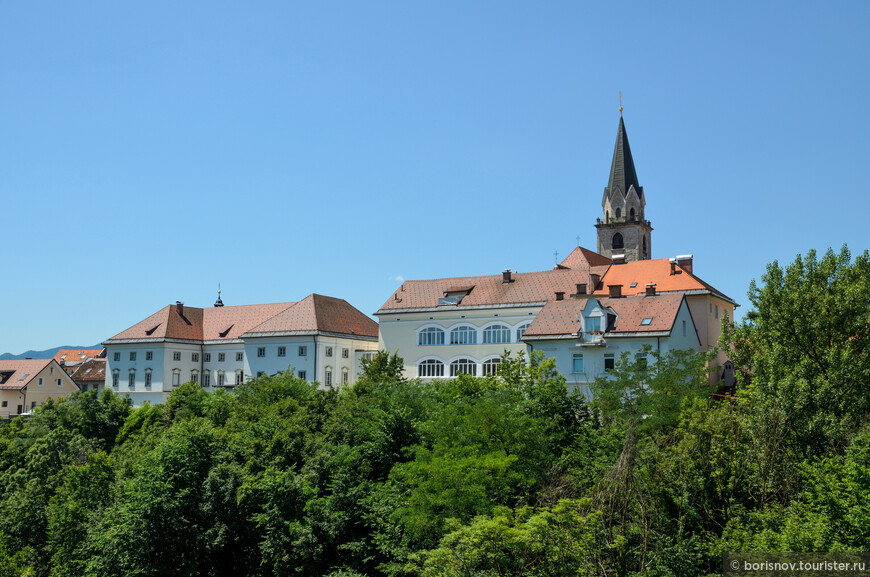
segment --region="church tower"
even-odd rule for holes
[[[644,218],[645,200],[643,189],[639,184],[620,107],[620,116],[618,130],[608,184],[604,191],[602,203],[603,219],[597,219],[597,252],[619,263],[651,259],[651,223]]]

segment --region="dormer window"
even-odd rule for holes
[[[586,331],[588,333],[601,333],[601,317],[596,316],[594,317],[588,317],[585,319]]]

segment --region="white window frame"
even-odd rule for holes
[[[146,367],[145,372],[145,378],[144,385],[146,389],[150,389],[152,385],[152,369]]]
[[[342,348],[342,358],[348,359],[349,357],[349,348]]]
[[[236,355],[236,362],[243,362],[244,357],[243,356],[243,352],[237,352]]]
[[[128,387],[132,390],[135,386],[135,376],[136,372],[135,369],[130,369],[128,372]]]
[[[129,354],[129,361],[131,362],[135,362],[137,359],[137,355],[136,351],[130,351]]]
[[[153,352],[151,351],[146,351],[145,355],[145,359],[146,361],[150,361],[153,360]]]
[[[298,347],[298,355],[296,356],[303,357],[307,356],[307,346],[302,345]]]
[[[218,362],[225,362],[225,353],[218,353]]]
[[[266,354],[266,347],[258,347],[257,350],[257,357],[260,358],[265,358]]]
[[[418,378],[443,378],[445,371],[445,364],[441,359],[433,358],[427,358],[418,361],[417,368],[417,374]]]
[[[119,387],[119,373],[120,373],[119,369],[114,369],[112,373],[112,385],[113,389],[118,389]]]
[[[44,385],[44,379],[43,377],[39,377],[38,380],[38,385],[39,387],[43,387]]]
[[[241,369],[237,369],[235,372],[235,385],[238,386],[244,383],[244,371]]]
[[[333,347],[331,346],[326,346],[325,349],[325,357],[332,357],[333,355]]]
[[[199,371],[196,369],[192,369],[191,372],[191,382],[198,384],[199,382]]]
[[[503,323],[494,323],[484,327],[482,332],[483,334],[483,344],[511,344],[511,331],[509,326]]]
[[[478,329],[472,325],[466,324],[462,324],[451,328],[449,341],[450,345],[476,345],[478,342]]]
[[[172,387],[176,387],[180,386],[181,382],[180,376],[181,372],[180,369],[176,368],[172,370]]]
[[[333,372],[331,367],[326,367],[324,373],[324,383],[327,387],[332,385],[332,374]]]
[[[181,361],[181,353],[180,351],[177,351],[173,352],[173,361]]]
[[[225,386],[225,371],[221,370],[220,369],[217,373],[217,375],[216,386],[221,387]]]
[[[202,373],[202,386],[205,387],[211,387],[211,371],[205,369]]]
[[[572,353],[572,374],[585,374],[585,361],[583,353]],[[576,370],[578,369],[577,363],[579,361],[580,367],[579,365],[580,370]]]
[[[491,357],[484,360],[481,365],[481,376],[498,375],[500,370],[500,367],[502,360],[500,357]]]
[[[420,328],[417,334],[417,346],[437,346],[444,345],[445,341],[445,332],[443,328],[439,326],[427,326]]]
[[[278,349],[277,356],[280,357],[286,357],[286,346],[279,346]]]
[[[457,377],[461,374],[466,374],[473,377],[477,375],[477,364],[475,360],[468,357],[461,357],[455,359],[450,362],[450,377]],[[463,367],[467,370],[462,371]]]
[[[516,330],[516,343],[520,343],[525,332],[529,327],[531,323],[527,322],[519,326]]]
[[[62,388],[63,386],[62,378],[57,378],[57,384],[58,388]]]
[[[341,384],[345,385],[349,383],[349,370],[347,367],[343,367],[341,373]]]
[[[121,354],[120,352],[114,352],[113,355],[113,362],[120,362]]]
[[[191,362],[199,362],[199,353],[195,353],[195,352],[191,354]]]

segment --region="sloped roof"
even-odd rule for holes
[[[41,371],[49,364],[53,362],[53,359],[19,359],[15,360],[0,360],[0,389],[20,389],[26,387],[29,382]]]
[[[576,284],[586,284],[591,291],[591,271],[603,276],[606,267],[591,268],[561,269],[524,273],[511,273],[512,281],[504,284],[502,274],[412,281],[405,281],[399,289],[383,304],[377,314],[410,309],[433,308],[440,306],[438,300],[453,288],[473,286],[469,294],[461,299],[461,307],[472,306],[503,305],[533,303],[541,303],[554,299],[556,291],[563,292],[567,295],[576,293]]]
[[[642,197],[642,188],[639,184],[622,115],[620,115],[618,131],[613,156],[611,169],[607,186],[605,190],[605,196],[609,198],[618,191],[625,197],[628,193],[632,185],[637,192],[638,197]]]
[[[613,335],[624,333],[669,332],[672,328],[684,296],[681,292],[651,296],[633,296],[621,298],[597,298],[602,307],[613,309],[617,316],[616,325],[607,333]],[[524,333],[524,337],[535,337],[571,335],[581,330],[580,318],[588,303],[588,297],[569,300],[548,302]],[[651,319],[649,325],[643,325],[642,321],[647,318]]]
[[[105,349],[101,348],[96,349],[59,349],[53,359],[59,363],[78,363],[83,362],[91,358],[96,358],[104,354]]]
[[[106,358],[95,358],[87,361],[81,365],[72,373],[71,378],[77,383],[103,383],[105,380]]]
[[[734,301],[707,283],[687,271],[678,265],[674,267],[675,274],[671,275],[671,264],[669,259],[640,260],[612,266],[608,270],[595,294],[609,295],[608,285],[622,285],[622,295],[628,295],[645,293],[647,283],[652,283],[656,285],[657,292],[682,292],[694,290],[709,290],[725,300],[733,303]],[[636,283],[635,287],[631,287],[631,283]]]
[[[145,319],[107,340],[107,344],[120,341],[139,340],[159,341],[165,339],[175,339],[199,341],[216,341],[237,339],[249,333],[308,331],[321,331],[345,334],[377,337],[377,323],[367,317],[344,300],[313,294],[298,302],[291,302],[202,308],[183,306],[180,313],[178,305],[169,305]]]
[[[317,331],[378,338],[378,324],[344,300],[317,294],[313,294],[247,331],[244,336]]]
[[[559,265],[559,267],[570,268],[587,268],[595,266],[608,266],[614,264],[610,258],[585,248],[577,246]]]

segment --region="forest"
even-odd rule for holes
[[[711,395],[706,354],[674,352],[642,362],[624,355],[613,372],[595,383],[595,399],[585,403],[543,357],[504,357],[498,376],[458,378],[427,383],[401,378],[402,359],[386,350],[376,355],[354,387],[324,388],[286,373],[255,378],[232,391],[207,392],[191,382],[176,389],[167,403],[132,409],[128,400],[110,391],[79,393],[0,426],[0,576],[298,576],[327,577],[640,576],[720,575],[725,551],[870,551],[870,308],[870,254],[853,257],[846,247],[819,255],[812,251],[783,266],[774,261],[749,288],[747,312],[738,324],[724,319],[721,347],[729,351],[739,381],[734,397]]]

